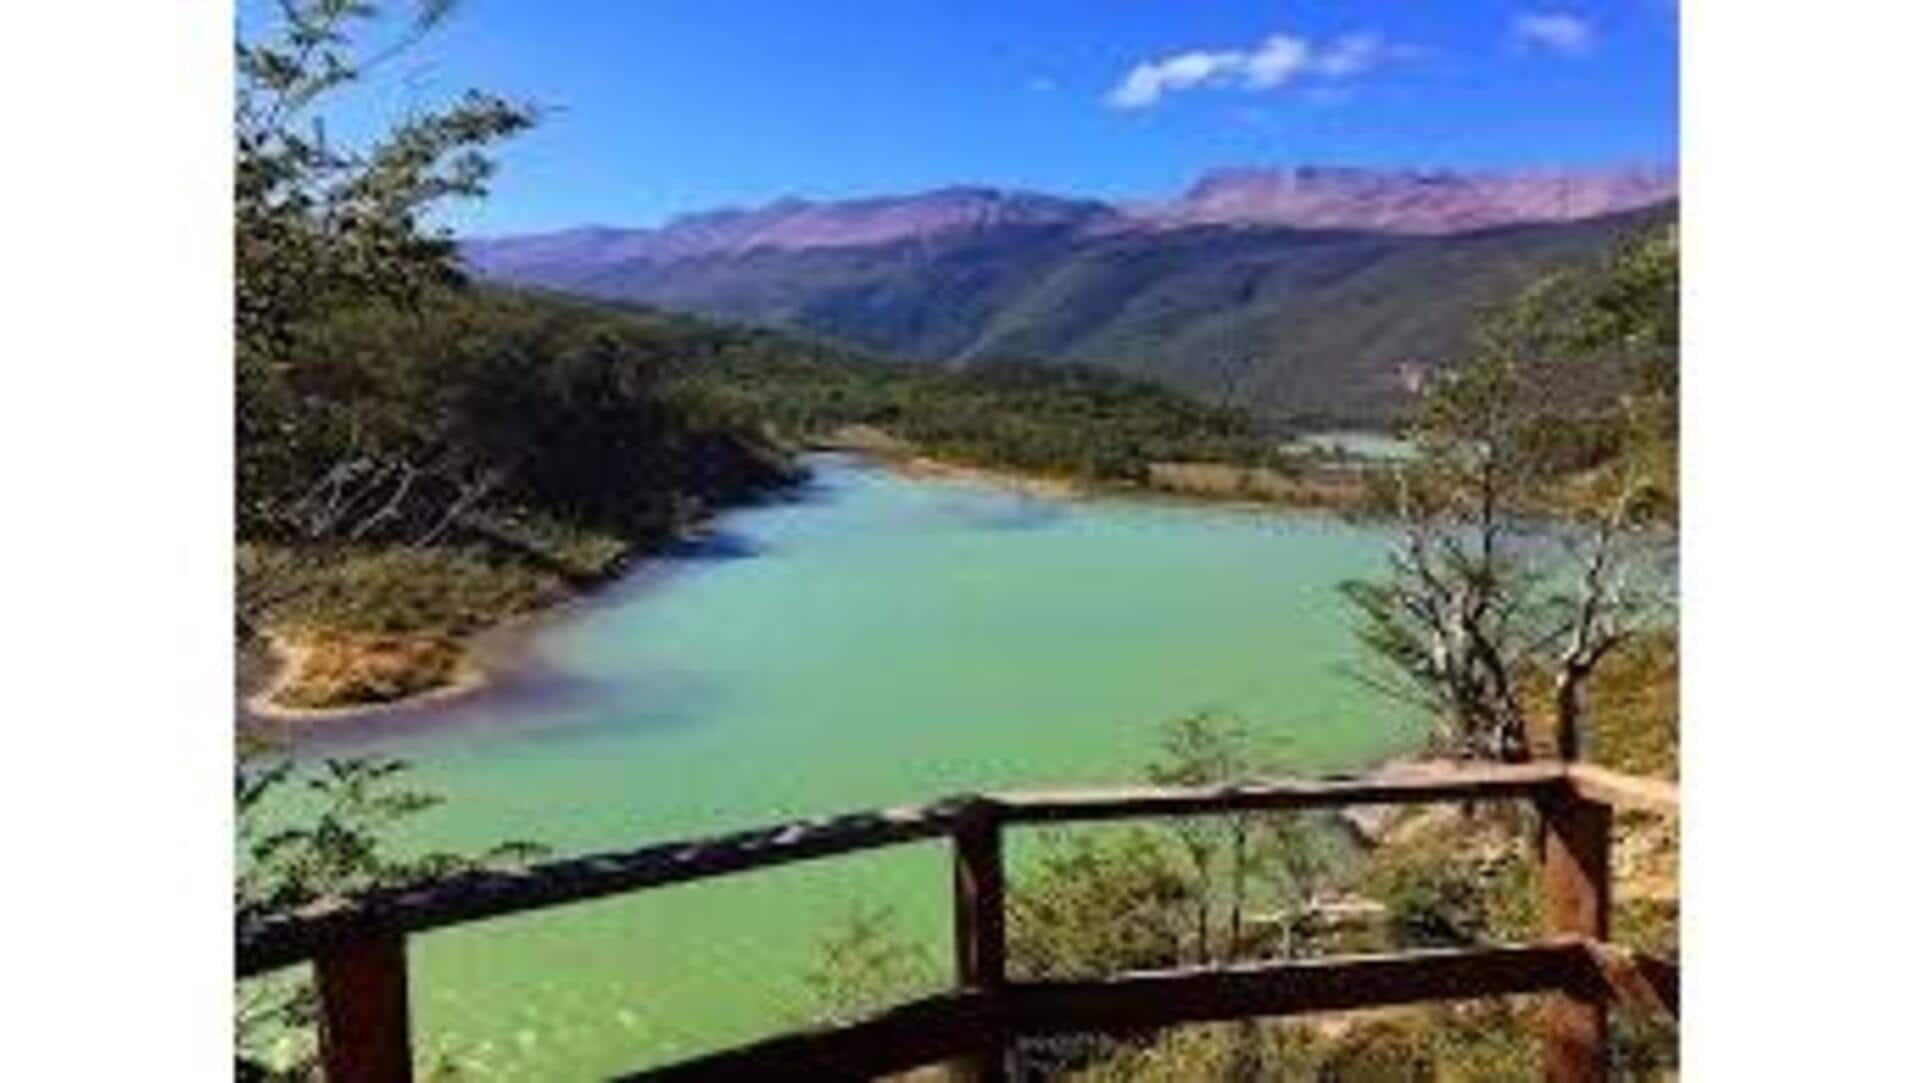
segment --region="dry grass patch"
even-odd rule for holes
[[[1147,487],[1167,492],[1200,497],[1253,500],[1308,508],[1347,509],[1362,505],[1368,498],[1367,486],[1357,473],[1291,475],[1269,468],[1198,462],[1158,462],[1149,464],[1146,480]]]
[[[319,709],[387,703],[456,683],[465,669],[463,649],[452,637],[429,633],[389,633],[307,629],[281,637],[280,648],[287,669],[269,698],[276,705],[299,709]]]

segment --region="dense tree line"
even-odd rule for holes
[[[368,538],[416,537],[451,505],[461,485],[486,487],[464,517],[547,517],[636,539],[670,529],[686,507],[738,498],[786,476],[781,461],[747,426],[736,425],[666,386],[668,350],[647,327],[629,318],[550,300],[495,293],[448,291],[407,310],[369,305],[339,313],[303,331],[299,363],[288,366],[273,396],[248,408],[299,416],[286,430],[295,437],[245,449],[264,484],[243,495],[243,529],[271,537],[307,525],[299,513],[312,510],[314,483],[355,470],[359,487],[395,498],[385,521],[352,516]]]
[[[690,510],[736,500],[790,476],[776,447],[804,444],[850,426],[875,427],[925,453],[982,465],[1112,480],[1138,480],[1153,460],[1264,462],[1278,438],[1242,413],[1203,405],[1156,386],[1092,369],[1003,360],[956,372],[907,366],[773,332],[724,326],[674,314],[628,311],[548,296],[481,289],[431,291],[406,308],[372,303],[332,313],[299,328],[296,357],[241,405],[259,438],[242,441],[241,528],[246,537],[297,541],[306,536],[370,541],[461,537],[496,521],[555,521],[631,539],[654,538],[680,524]]]
[[[824,345],[803,346],[769,332],[746,332],[736,347],[705,358],[690,350],[683,379],[710,398],[797,440],[825,437],[846,426],[870,426],[933,456],[977,465],[1109,481],[1141,481],[1150,462],[1171,460],[1263,464],[1273,460],[1282,431],[1241,411],[1204,404],[1160,385],[1089,366],[1052,364],[1021,358],[993,358],[959,369],[892,363]]]

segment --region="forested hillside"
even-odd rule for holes
[[[619,247],[506,250],[503,242],[466,246],[466,256],[482,273],[505,280],[803,330],[907,358],[964,367],[1007,355],[1108,367],[1273,417],[1328,416],[1378,424],[1400,414],[1423,375],[1464,348],[1478,313],[1551,269],[1598,261],[1625,231],[1674,213],[1671,205],[1570,223],[1523,225],[1437,236],[1221,226],[1101,233],[1076,222],[998,225],[888,243],[711,251],[673,258],[623,256]]]
[[[247,632],[268,637],[302,665],[276,694],[281,705],[312,706],[391,699],[459,680],[463,639],[504,617],[548,604],[677,534],[717,507],[753,499],[801,476],[792,452],[857,426],[898,445],[960,463],[1100,481],[1140,482],[1156,460],[1266,463],[1280,434],[1239,411],[1202,406],[1166,389],[1092,369],[1003,362],[958,372],[904,365],[776,331],[727,325],[689,316],[482,286],[432,291],[406,307],[362,304],[304,323],[286,362],[244,385],[239,443],[240,615]]]
[[[1020,359],[998,359],[958,371],[900,364],[882,357],[763,329],[726,325],[674,313],[637,311],[628,317],[651,332],[672,357],[672,383],[690,397],[745,424],[758,426],[791,444],[835,443],[849,426],[879,431],[888,440],[958,463],[1103,481],[1139,481],[1153,462],[1172,460],[1255,464],[1271,461],[1285,430],[1237,409],[1210,406],[1150,382],[1083,365],[1060,365]]]

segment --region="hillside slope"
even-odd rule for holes
[[[908,359],[960,366],[1013,356],[1105,366],[1274,417],[1327,416],[1377,423],[1394,415],[1425,371],[1459,353],[1476,313],[1552,267],[1598,259],[1629,228],[1675,214],[1670,176],[1622,172],[1587,175],[1441,175],[1324,170],[1234,171],[1210,176],[1177,200],[1127,206],[973,187],[821,204],[788,199],[760,208],[690,216],[653,230],[590,229],[466,242],[468,265],[487,278],[809,332]]]

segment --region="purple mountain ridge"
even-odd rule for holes
[[[1267,227],[1441,235],[1530,223],[1575,221],[1650,206],[1678,197],[1677,175],[1670,169],[1628,168],[1575,171],[1473,172],[1393,170],[1303,166],[1217,170],[1204,175],[1182,195],[1166,201],[1119,204],[968,185],[914,194],[826,202],[787,198],[757,208],[725,209],[683,216],[655,229],[591,226],[540,234],[470,239],[462,247],[468,262],[482,275],[509,274],[529,267],[586,267],[735,255],[759,249],[793,251],[887,245],[908,241],[942,239],[1008,227],[1047,228],[1097,235],[1208,227]]]
[[[1261,225],[1406,234],[1448,234],[1526,223],[1576,221],[1651,205],[1678,197],[1677,178],[1673,172],[1645,169],[1492,173],[1384,171],[1309,166],[1296,168],[1219,170],[1205,175],[1179,199],[1132,208],[1132,220],[1167,227],[1198,225]]]
[[[1011,226],[1078,228],[1114,211],[1098,202],[976,187],[951,187],[917,194],[824,202],[787,198],[753,209],[725,209],[682,216],[654,229],[625,229],[597,226],[511,237],[472,239],[463,244],[467,260],[483,274],[541,265],[608,265],[641,260],[659,263],[706,256],[735,255],[758,249],[795,251],[891,244],[918,238],[930,239]]]

